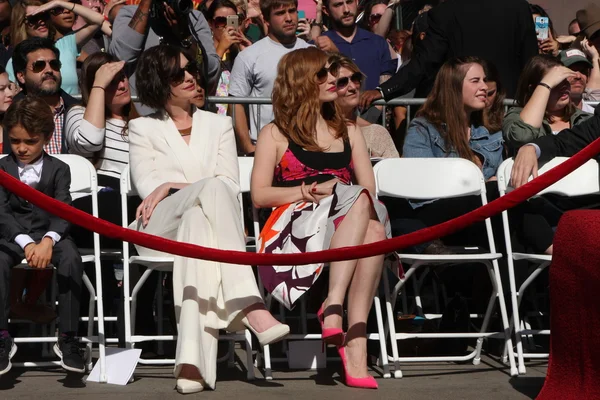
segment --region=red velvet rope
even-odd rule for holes
[[[261,254],[246,252],[214,249],[175,241],[125,228],[100,219],[45,195],[31,188],[5,172],[0,170],[0,185],[36,206],[74,224],[108,237],[136,244],[148,248],[175,255],[212,261],[246,265],[301,265],[364,258],[387,253],[445,236],[511,208],[524,201],[563,178],[600,153],[600,138],[592,143],[568,160],[516,190],[466,214],[438,225],[420,230],[407,235],[365,245],[296,254]]]

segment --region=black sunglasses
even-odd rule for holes
[[[377,23],[381,20],[382,16],[382,14],[371,14],[369,18],[369,22],[372,24],[376,24]]]
[[[60,71],[62,65],[60,61],[56,59],[54,59],[49,61],[43,60],[38,60],[32,63],[31,68],[31,70],[35,73],[39,73],[45,70],[46,69],[46,65],[50,65],[50,67],[53,71],[58,72]]]
[[[351,80],[356,86],[360,87],[362,85],[363,77],[362,73],[359,72],[355,72],[355,73],[348,77],[344,77],[337,79],[336,84],[336,89],[339,90],[345,89],[348,85]]]
[[[322,83],[322,82],[326,80],[327,78],[328,73],[330,73],[335,76],[337,73],[339,69],[339,64],[336,62],[334,62],[329,65],[329,67],[324,66],[317,72],[316,76],[318,81]]]
[[[223,16],[218,16],[213,19],[214,25],[217,27],[222,27],[226,26],[227,22],[227,18]]]
[[[23,23],[27,24],[28,26],[33,27],[38,25],[42,22],[46,23],[49,19],[49,15],[46,11],[42,13],[28,16],[24,18]]]
[[[184,67],[179,69],[175,76],[172,78],[171,83],[175,85],[181,84],[185,79],[185,72],[187,71],[194,79],[198,80],[200,73],[200,69],[196,62],[190,62]]]

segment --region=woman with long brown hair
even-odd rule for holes
[[[339,66],[328,61],[328,56],[315,47],[288,52],[280,61],[273,92],[274,121],[263,128],[259,136],[256,149],[251,191],[254,204],[262,208],[276,207],[259,236],[259,251],[265,253],[296,253],[358,245],[380,241],[390,236],[387,212],[381,203],[374,199],[375,180],[364,138],[356,125],[347,121],[335,101],[337,97],[336,77]],[[336,345],[344,364],[346,385],[355,387],[376,388],[377,384],[367,371],[366,321],[383,268],[384,256],[330,263],[328,296],[317,313],[321,325],[323,342]],[[291,309],[319,277],[324,267],[323,263],[300,266],[259,266],[259,272],[266,287],[280,303]],[[345,335],[342,329],[343,307],[347,293],[348,329]]]
[[[482,60],[474,57],[464,57],[450,60],[442,66],[437,76],[432,90],[423,107],[409,126],[403,149],[403,157],[424,158],[460,157],[471,161],[481,168],[486,181],[486,189],[489,200],[499,196],[495,177],[497,169],[503,160],[503,140],[501,131],[491,132],[484,116],[489,86],[487,84]],[[511,224],[519,238],[519,242],[531,248],[536,253],[552,254],[553,232],[547,221],[526,203],[510,210]],[[481,199],[477,196],[446,199],[439,199],[432,202],[410,202],[415,216],[429,227],[461,215],[481,206]],[[452,245],[488,247],[484,223],[477,223],[464,230],[443,239],[444,244]],[[501,233],[501,222],[496,218],[494,226],[497,235]]]
[[[555,134],[564,129],[571,128],[587,119],[593,115],[577,109],[570,99],[571,86],[568,79],[577,75],[575,72],[561,64],[559,60],[549,55],[538,55],[533,57],[525,67],[522,73],[517,87],[516,98],[517,106],[510,109],[504,120],[503,127],[504,138],[513,149],[517,149],[521,146],[543,136]]]

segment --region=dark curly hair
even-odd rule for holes
[[[183,52],[176,47],[165,44],[161,44],[144,51],[140,57],[137,65],[136,74],[136,87],[139,101],[145,105],[158,110],[163,110],[171,95],[171,83],[181,71],[180,64],[180,56]]]

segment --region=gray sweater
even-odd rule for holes
[[[127,70],[132,72],[129,78],[131,92],[132,96],[137,94],[135,72],[137,60],[143,51],[160,44],[160,38],[150,27],[146,35],[140,34],[128,26],[138,6],[136,5],[122,7],[114,23],[112,38],[108,52],[128,64]],[[190,13],[189,21],[191,34],[200,41],[206,52],[208,63],[207,69],[208,75],[209,87],[219,78],[220,72],[220,59],[216,52],[214,45],[210,28],[202,13],[195,10]],[[136,102],[136,107],[141,116],[146,116],[156,111]]]

